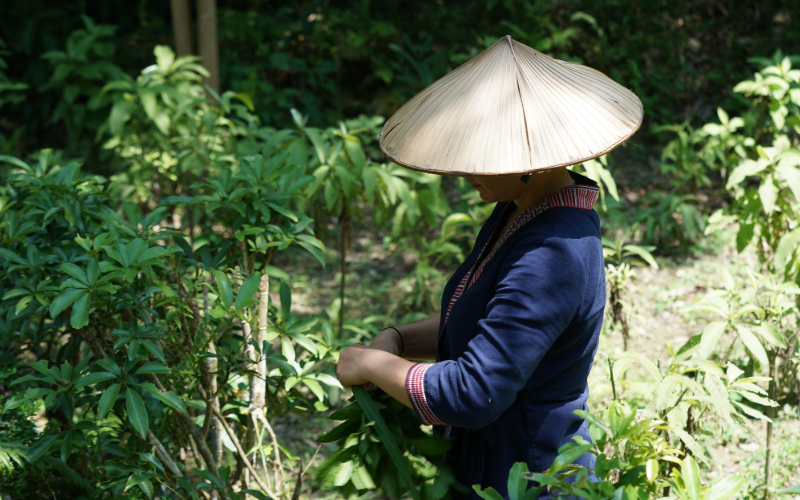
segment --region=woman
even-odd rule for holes
[[[595,70],[550,58],[506,37],[415,96],[387,122],[381,135],[381,148],[393,161],[413,169],[449,175],[464,175],[485,201],[498,203],[480,231],[473,249],[443,289],[442,312],[419,322],[384,329],[369,346],[355,345],[342,352],[336,371],[343,386],[372,383],[414,410],[423,424],[433,425],[454,443],[447,457],[461,484],[491,486],[507,498],[507,474],[514,462],[525,461],[532,472],[550,468],[559,447],[578,435],[590,441],[586,423],[572,411],[586,408],[587,379],[596,350],[605,304],[605,278],[598,215],[592,208],[598,193],[597,183],[564,168],[608,152],[633,134],[642,122],[642,107],[636,96]],[[593,468],[592,455],[577,458],[576,463]],[[407,360],[435,360],[431,363],[415,363]]]

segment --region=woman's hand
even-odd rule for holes
[[[373,383],[406,406],[412,407],[405,387],[405,383],[409,369],[413,366],[413,363],[381,349],[366,346],[359,344],[353,344],[340,353],[336,372],[340,383],[345,387],[369,384]]]
[[[366,371],[365,367],[367,357],[376,349],[359,344],[353,344],[340,353],[336,371],[340,383],[345,387],[350,387],[356,385],[363,385],[371,382],[366,379]]]

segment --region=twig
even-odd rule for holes
[[[303,478],[303,469],[302,458],[298,470],[297,478],[294,490],[292,495],[291,500],[299,500],[300,492],[302,488]]]
[[[200,434],[200,430],[193,421],[190,416],[174,408],[170,409],[177,415],[194,439],[200,453],[206,463],[207,468],[218,478],[217,463]],[[166,392],[164,387],[155,375],[147,373],[146,377],[162,392]]]
[[[153,433],[149,428],[147,432],[148,443],[155,446],[156,455],[164,463],[171,473],[177,477],[183,477],[183,474],[171,457],[158,438]]]
[[[304,476],[313,463],[314,460],[320,450],[322,445],[319,445],[313,456],[311,458],[305,469],[303,470],[303,474]]]
[[[235,446],[243,462],[252,475],[255,480],[268,496],[274,500],[280,500],[267,486],[261,479],[247,457],[238,439],[229,426],[217,408],[213,409],[215,415],[225,431]]]
[[[281,478],[281,484],[285,484],[286,482],[285,472],[284,472],[280,457],[280,449],[278,443],[277,437],[268,421],[264,415],[263,411],[258,411],[257,416],[269,433],[273,443],[273,447],[275,456],[275,460],[277,468],[280,472]],[[277,477],[275,478],[276,484],[277,482]],[[276,490],[277,488],[277,483],[276,485]]]

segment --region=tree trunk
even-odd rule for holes
[[[178,57],[194,54],[190,9],[188,0],[170,0],[171,13],[175,47],[176,53]]]
[[[222,433],[224,431],[214,412],[219,412],[220,406],[218,396],[218,381],[217,377],[218,367],[218,360],[216,356],[216,349],[210,334],[206,332],[206,338],[208,342],[206,350],[212,355],[207,357],[203,365],[205,376],[205,387],[207,403],[210,403],[210,411],[206,411],[205,418],[208,422],[203,426],[210,425],[209,437],[211,453],[215,463],[220,465],[222,457]],[[207,287],[203,287],[203,305],[206,316],[210,309]],[[212,492],[212,498],[217,498],[216,492]]]
[[[199,51],[202,61],[203,66],[209,71],[210,75],[205,81],[215,92],[219,93],[220,89],[219,80],[219,60],[218,49],[217,26],[216,0],[197,0],[198,38]]]

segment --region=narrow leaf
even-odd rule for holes
[[[113,406],[120,392],[121,384],[113,384],[104,392],[99,401],[98,406],[98,419],[101,420],[105,418],[105,416]]]
[[[362,408],[369,419],[375,423],[376,431],[396,468],[401,480],[405,484],[414,500],[421,500],[420,492],[416,487],[409,471],[409,464],[407,459],[402,455],[392,432],[388,429],[377,408],[366,390],[360,386],[354,386],[352,390],[357,401]]]

